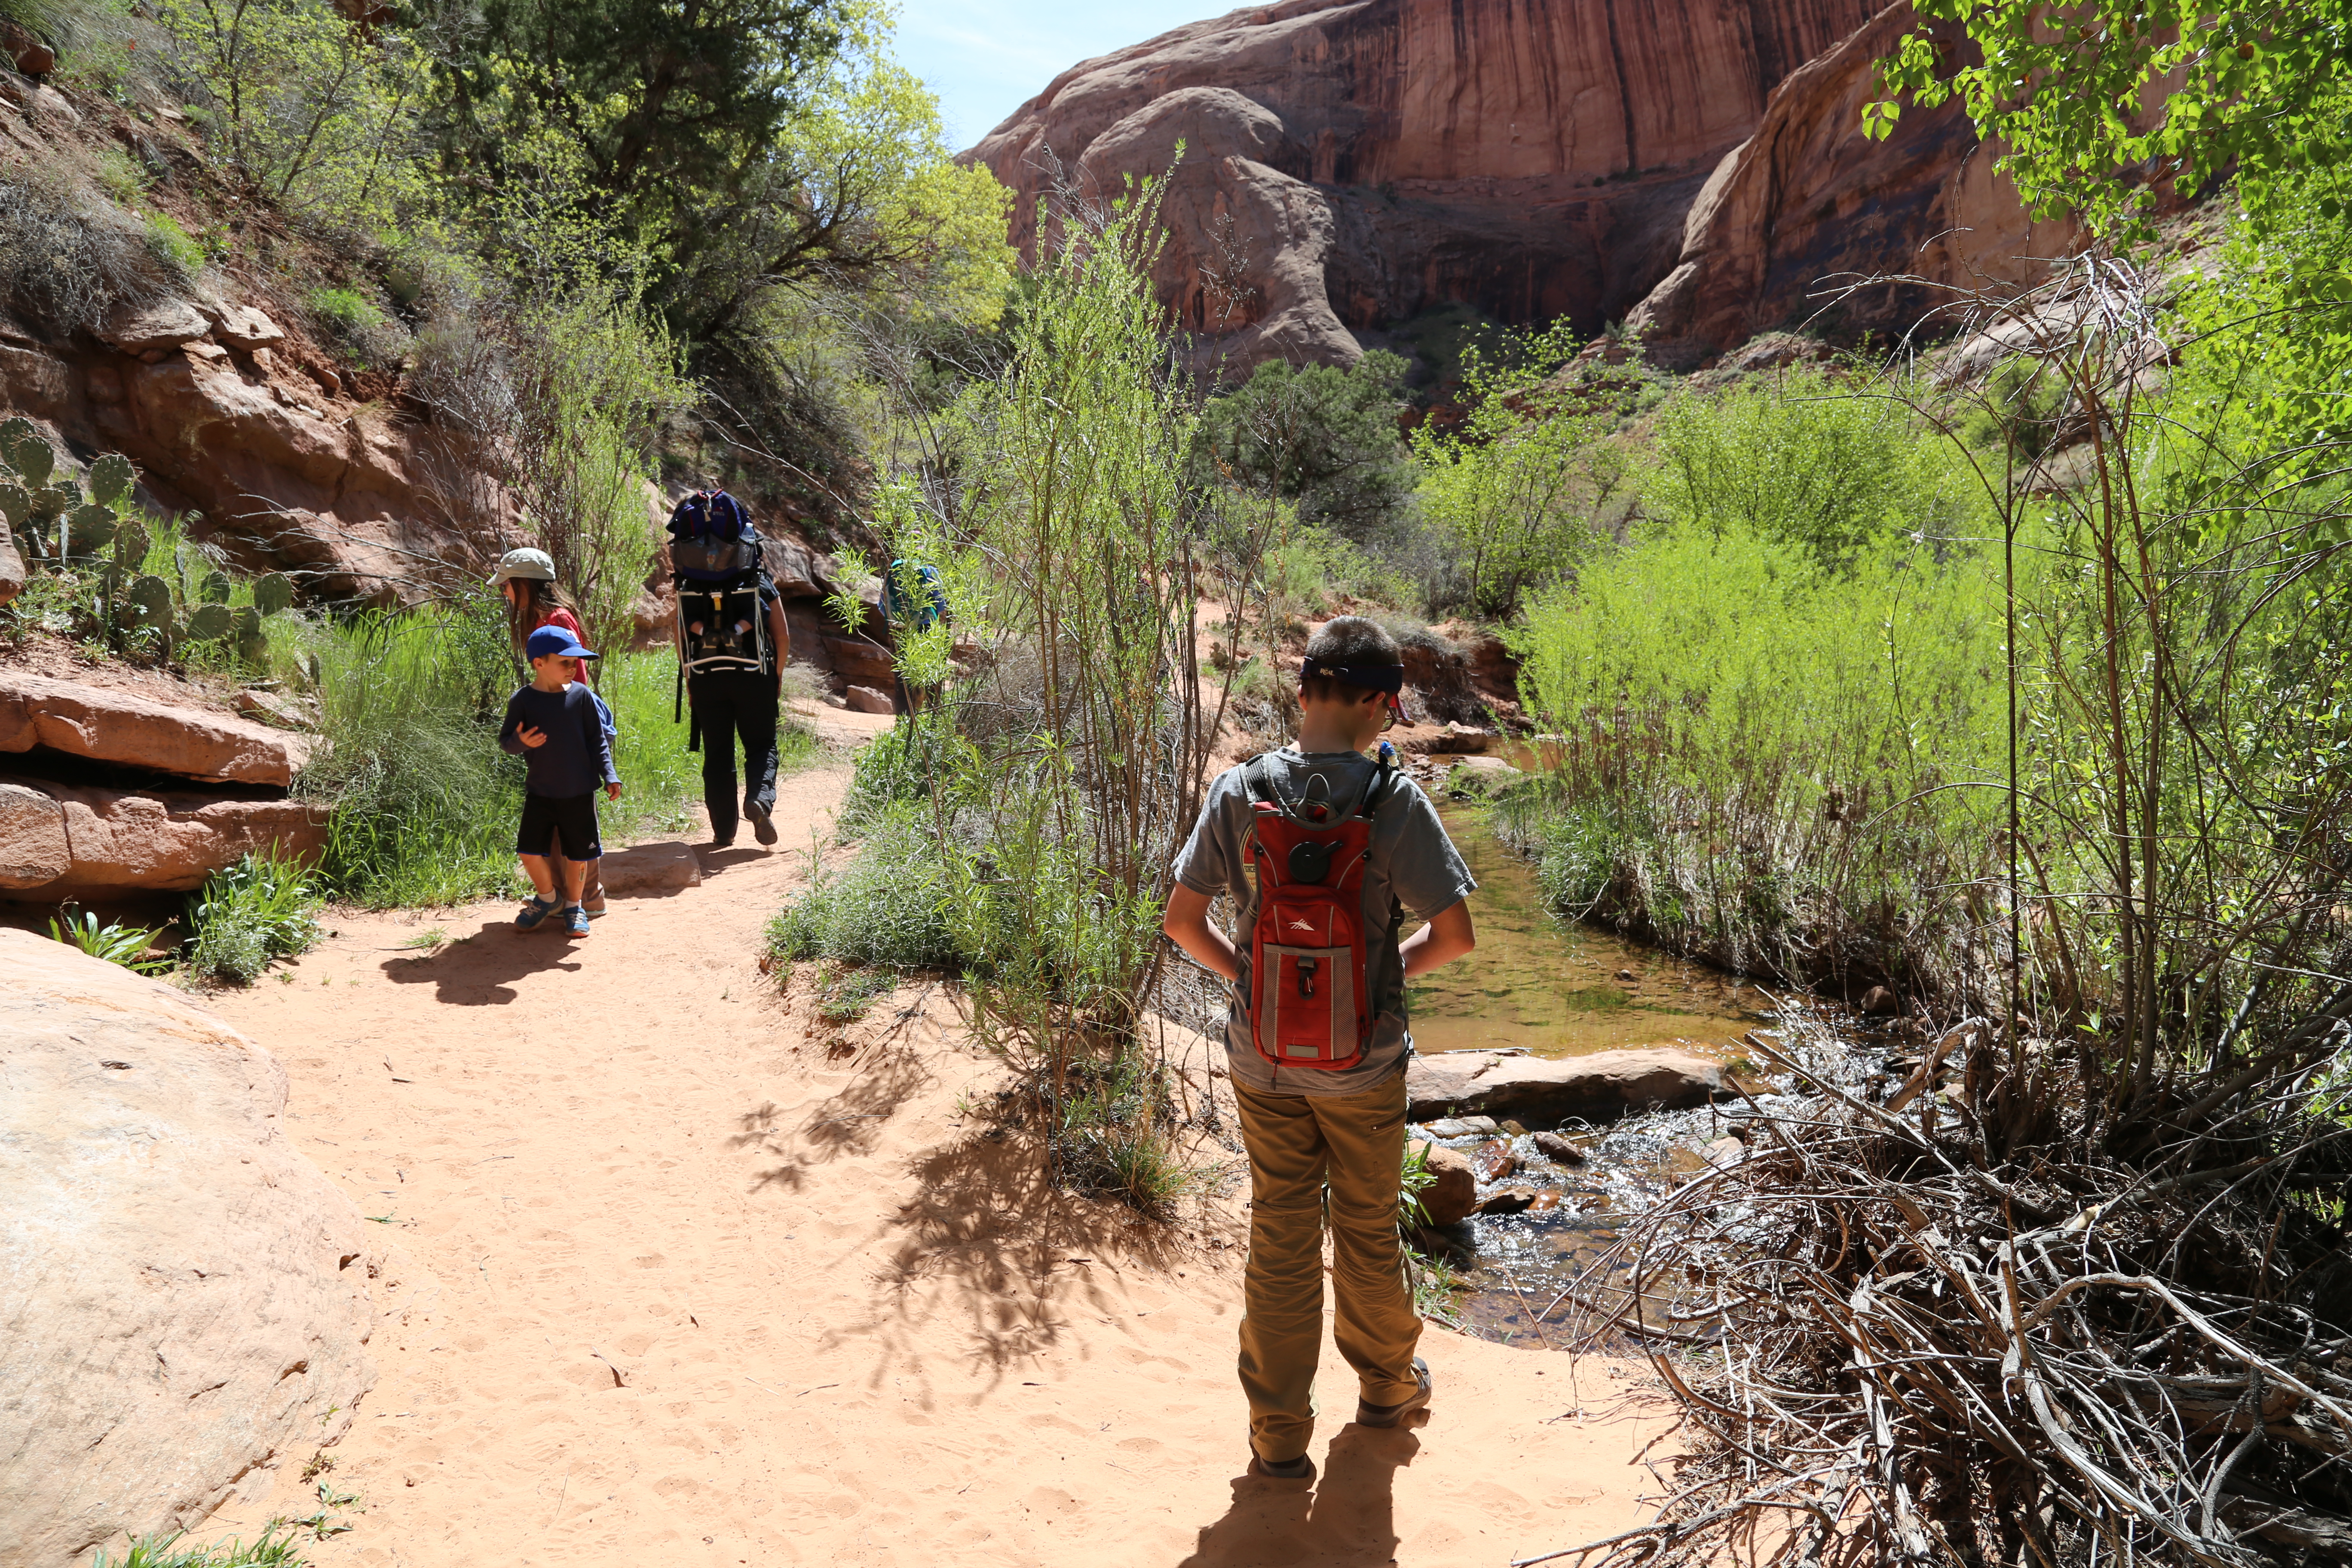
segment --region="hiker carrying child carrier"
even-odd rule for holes
[[[744,755],[742,810],[761,844],[774,844],[778,836],[772,820],[778,763],[777,736],[782,668],[789,658],[790,637],[779,595],[764,566],[761,539],[741,503],[722,489],[695,490],[679,500],[667,527],[677,605],[675,626],[681,696],[691,710],[688,747],[703,752],[704,796],[717,848],[731,845],[738,826],[735,749],[740,738]]]

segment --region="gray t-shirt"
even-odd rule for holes
[[[1226,1019],[1228,1066],[1234,1082],[1265,1093],[1350,1094],[1377,1086],[1398,1071],[1411,1048],[1398,929],[1402,907],[1427,921],[1468,895],[1477,886],[1429,799],[1412,780],[1399,776],[1375,812],[1361,899],[1370,994],[1376,1014],[1373,1037],[1360,1063],[1347,1069],[1278,1068],[1255,1049],[1240,998],[1250,994],[1248,922],[1254,893],[1246,845],[1254,813],[1241,767],[1223,773],[1211,785],[1200,819],[1172,868],[1178,883],[1200,894],[1228,896],[1244,919],[1236,936],[1243,973]],[[1288,746],[1271,753],[1270,779],[1286,801],[1304,799],[1316,774],[1324,776],[1328,797],[1344,806],[1357,801],[1377,765],[1358,752],[1302,753]]]

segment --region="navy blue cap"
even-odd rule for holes
[[[1345,684],[1382,693],[1387,697],[1387,704],[1402,721],[1405,716],[1400,697],[1405,672],[1402,664],[1347,664],[1309,658],[1303,661],[1300,675],[1301,683],[1315,679],[1334,679]]]
[[[572,634],[560,626],[543,626],[530,633],[526,644],[527,658],[534,661],[542,658],[557,656],[594,658],[600,656],[580,645]]]

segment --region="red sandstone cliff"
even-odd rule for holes
[[[1163,293],[1189,328],[1242,365],[1270,357],[1344,362],[1358,351],[1351,329],[1392,323],[1439,302],[1464,301],[1509,321],[1568,317],[1588,331],[1627,313],[1702,246],[1703,298],[1727,300],[1740,245],[1760,246],[1770,283],[1746,290],[1741,337],[1786,293],[1779,275],[1817,253],[1899,269],[1956,205],[1936,193],[1969,189],[1958,207],[2001,205],[1967,160],[1976,139],[1957,113],[1907,117],[1896,145],[1863,157],[1856,83],[1865,87],[1874,8],[1864,0],[1290,0],[1188,26],[1066,71],[971,152],[1016,192],[1015,241],[1033,238],[1039,197],[1060,181],[1099,195],[1130,176],[1165,172],[1186,147],[1165,202],[1171,238],[1160,271]],[[1860,196],[1867,244],[1775,244],[1771,229],[1793,202],[1814,226],[1853,216]],[[1730,174],[1728,163],[1767,121],[1769,105],[1783,129]],[[1704,189],[1717,197],[1702,243],[1688,226]],[[1715,309],[1693,331],[1733,330],[1735,316]]]
[[[1954,297],[1949,289],[2031,281],[2043,262],[2074,247],[2079,233],[2071,220],[2033,221],[2007,181],[1992,173],[1995,151],[1976,142],[1958,102],[1906,114],[1886,142],[1867,141],[1858,132],[1863,105],[1879,96],[1873,64],[1916,24],[1906,2],[1889,6],[1856,33],[1794,73],[1775,91],[1755,134],[1727,155],[1691,207],[1676,267],[1627,318],[1653,357],[1684,368],[1776,325],[1810,321],[1829,335],[1849,339],[1865,331],[1901,333]],[[1907,277],[1915,280],[1858,286],[1864,277]]]

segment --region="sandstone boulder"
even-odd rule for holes
[[[1409,1114],[1416,1120],[1473,1114],[1514,1117],[1528,1123],[1608,1120],[1640,1108],[1684,1109],[1732,1092],[1722,1064],[1683,1049],[1662,1047],[1602,1052],[1580,1057],[1546,1058],[1484,1051],[1455,1051],[1413,1056],[1408,1070]]]
[[[852,710],[880,715],[895,713],[895,703],[888,694],[866,686],[853,684],[847,687],[845,700],[845,706]]]
[[[1430,1226],[1444,1226],[1459,1223],[1475,1211],[1478,1202],[1477,1181],[1469,1159],[1460,1152],[1435,1142],[1417,1145],[1426,1151],[1426,1166],[1436,1180],[1418,1194]]]
[[[96,331],[100,339],[128,354],[156,349],[169,349],[206,337],[213,325],[194,304],[184,300],[168,300],[146,305],[131,305],[119,308]]]
[[[258,1497],[276,1468],[341,1436],[375,1375],[366,1347],[376,1319],[368,1287],[376,1241],[354,1207],[289,1142],[281,1125],[287,1083],[278,1064],[176,990],[26,932],[0,930],[0,1551],[10,1563],[65,1565],[117,1534],[192,1527],[233,1496]]]
[[[301,858],[315,858],[326,842],[327,812],[315,803],[299,800],[249,800],[198,792],[151,792],[22,778],[5,783],[11,801],[34,794],[48,800],[60,817],[67,863],[61,872],[38,883],[8,880],[5,867],[20,861],[29,870],[56,863],[52,830],[28,801],[13,813],[0,809],[0,884],[46,901],[102,893],[192,890],[248,852],[270,848]]]
[[[25,889],[54,881],[65,876],[71,862],[64,811],[58,800],[24,784],[0,781],[0,889]]]
[[[862,638],[824,636],[821,645],[831,668],[853,682],[887,687],[895,680],[896,666],[888,647]]]
[[[307,741],[211,710],[176,707],[134,693],[0,669],[0,752],[29,751],[37,745],[79,756],[193,778],[285,787],[308,756]]]
[[[15,599],[22,591],[27,580],[26,564],[6,528],[0,525],[0,605],[5,605]]]
[[[210,315],[214,335],[221,343],[252,352],[282,342],[287,335],[267,313],[255,307],[230,305]]]

